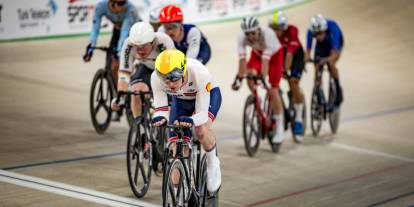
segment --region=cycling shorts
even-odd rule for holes
[[[136,70],[135,72],[131,77],[130,85],[133,85],[141,82],[146,84],[149,88],[151,91],[151,77],[153,70],[149,68],[143,64],[139,64],[136,66]]]
[[[269,81],[273,89],[274,88],[278,88],[282,77],[283,67],[283,59],[284,61],[283,53],[283,49],[281,48],[275,53],[273,55],[270,60],[269,65]],[[257,53],[252,50],[251,53],[250,58],[247,64],[248,70],[254,70],[259,74],[261,73],[262,61],[261,52]]]
[[[291,75],[291,77],[299,79],[301,78],[303,70],[305,66],[304,56],[304,52],[302,48],[300,48],[296,50],[296,51],[293,55],[292,65],[290,69]]]

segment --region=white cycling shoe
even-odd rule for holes
[[[217,156],[211,156],[212,159],[208,159],[207,157],[207,189],[210,193],[214,193],[218,190],[221,185],[221,176],[220,161]]]
[[[272,141],[274,144],[278,144],[283,142],[284,138],[284,128],[283,124],[277,124],[277,127],[276,132],[273,137]]]

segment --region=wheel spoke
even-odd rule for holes
[[[137,157],[136,162],[136,164],[134,174],[134,183],[137,184],[138,184],[138,175],[140,166],[139,161],[139,157]]]
[[[145,183],[149,182],[148,181],[144,167],[143,163],[138,164],[141,166],[139,167],[141,170],[141,174],[143,178],[144,182]],[[149,168],[148,170],[150,170]]]

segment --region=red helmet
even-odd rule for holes
[[[160,15],[159,21],[162,23],[173,22],[183,21],[183,14],[180,8],[174,5],[169,5],[167,6],[166,6],[161,10]]]

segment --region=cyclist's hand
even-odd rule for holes
[[[262,82],[264,88],[269,89],[271,88],[271,85],[269,81],[269,77],[265,76],[267,75],[260,74],[259,77]]]
[[[112,99],[111,104],[111,109],[115,111],[116,111],[120,110],[123,105],[125,105],[125,99],[123,97],[119,98],[120,99],[116,98]]]
[[[282,73],[282,77],[285,79],[288,79],[289,75],[287,70],[285,68]]]
[[[85,62],[89,62],[91,59],[93,54],[93,50],[92,45],[93,44],[89,43],[86,48],[86,51],[84,57],[83,55],[83,59]]]
[[[240,87],[242,82],[242,78],[240,78],[237,74],[235,78],[235,79],[232,85],[232,89],[236,91],[239,90]]]
[[[191,127],[195,124],[194,123],[193,119],[189,117],[182,116],[178,118],[175,122],[175,124],[185,127]]]
[[[165,125],[167,122],[166,118],[162,116],[156,116],[158,117],[154,117],[151,121],[151,124],[154,126],[159,127]]]

